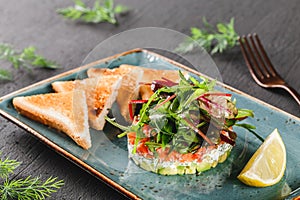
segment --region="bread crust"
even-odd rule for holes
[[[86,95],[86,100],[88,107],[88,115],[89,125],[93,128],[97,130],[102,130],[105,124],[105,120],[104,118],[107,114],[112,105],[115,100],[118,93],[118,89],[120,86],[121,76],[115,75],[109,75],[96,78],[87,78],[82,80],[68,81],[58,81],[52,83],[52,88],[57,92],[63,92],[76,90],[80,89],[85,91]]]
[[[159,69],[145,68],[137,66],[127,65],[128,64],[123,64],[118,68],[123,69],[129,68],[132,69],[137,68],[142,69],[144,73],[143,72],[142,82],[140,83],[139,90],[139,97],[144,100],[148,100],[153,94],[154,93],[151,88],[151,83],[155,80],[160,80],[164,78],[172,81],[176,83],[179,82],[180,78],[178,70],[169,70]]]
[[[131,122],[131,121],[128,108],[129,101],[133,99],[137,99],[139,95],[139,84],[142,80],[144,71],[141,69],[135,66],[129,66],[131,67],[119,68],[110,69],[106,68],[92,68],[87,71],[88,77],[92,78],[99,77],[114,75],[118,75],[123,77],[122,78],[116,101],[119,107],[121,115],[123,116],[126,121]]]
[[[75,141],[82,148],[87,149],[91,147],[91,141],[89,131],[89,126],[97,130],[103,130],[105,123],[105,118],[115,99],[119,106],[121,115],[125,118],[126,121],[131,122],[128,106],[130,100],[140,98],[147,99],[153,94],[149,85],[144,85],[140,87],[140,82],[145,82],[150,83],[154,80],[160,79],[163,77],[176,82],[179,80],[178,70],[164,70],[152,69],[129,65],[124,64],[119,67],[114,69],[102,68],[92,68],[87,71],[88,78],[82,80],[68,81],[62,81],[52,82],[52,88],[57,93],[52,93],[36,95],[24,97],[16,97],[12,102],[19,113],[29,118],[59,130],[65,133]]]
[[[90,136],[88,123],[87,118],[87,106],[85,100],[85,95],[84,91],[80,90],[75,90],[70,92],[55,93],[41,94],[30,96],[25,96],[17,97],[13,99],[13,104],[17,111],[21,114],[31,119],[56,129],[65,133],[71,138],[80,146],[85,149],[91,148],[91,140]]]
[[[148,68],[136,66],[126,64],[122,64],[119,68],[122,70],[127,69],[140,69],[144,71],[142,79],[143,84],[144,83],[152,83],[153,80],[159,80],[163,78],[165,78],[175,82],[178,82],[180,79],[179,75],[178,70],[164,69],[158,69]]]
[[[123,77],[119,90],[117,98],[117,102],[119,106],[121,114],[128,123],[132,121],[129,115],[128,103],[132,100],[140,98],[146,100],[150,97],[153,93],[150,86],[153,80],[159,80],[162,78],[166,78],[177,83],[180,79],[179,74],[177,70],[169,70],[153,69],[130,65],[126,64],[123,64],[116,68],[111,69],[107,68],[92,68],[88,69],[87,73],[88,77],[92,78],[105,76],[112,75],[119,75]]]

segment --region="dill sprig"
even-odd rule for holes
[[[210,54],[221,53],[226,50],[232,48],[238,44],[238,35],[234,28],[234,18],[231,18],[230,23],[218,23],[215,29],[211,24],[210,25],[204,17],[203,20],[204,28],[202,29],[194,27],[191,28],[191,36],[179,45],[174,51],[182,53],[187,53],[192,51],[199,46],[200,46],[210,53]]]
[[[0,159],[0,177],[2,181],[0,185],[0,200],[14,199],[23,200],[41,200],[46,198],[50,196],[50,194],[56,192],[59,188],[63,186],[64,184],[63,180],[57,180],[57,178],[50,177],[43,182],[40,177],[33,178],[30,176],[24,179],[9,179],[9,174],[12,174],[16,168],[20,165],[20,162],[6,158],[7,159]]]
[[[10,175],[9,174],[13,173],[13,172],[21,163],[15,160],[12,160],[8,158],[7,158],[3,160],[0,160],[0,178],[6,178]]]
[[[124,12],[128,11],[128,7],[121,5],[116,5],[114,8],[114,1],[112,0],[103,0],[105,1],[101,2],[98,0],[96,0],[93,7],[91,8],[87,7],[85,3],[80,0],[74,0],[74,6],[61,9],[57,9],[57,13],[68,19],[74,20],[78,20],[89,23],[94,23],[107,22],[113,24],[117,24],[118,22],[116,16],[116,14],[124,13]]]

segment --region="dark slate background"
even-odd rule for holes
[[[203,16],[212,24],[219,22],[228,22],[231,17],[235,17],[235,28],[240,35],[256,32],[261,38],[272,61],[276,68],[290,85],[300,92],[300,42],[299,38],[300,32],[300,6],[299,1],[295,0],[286,1],[282,0],[259,0],[253,1],[225,0],[221,1],[215,0],[190,0],[186,1],[174,0],[116,0],[116,2],[132,8],[126,16],[119,17],[120,26],[116,26],[104,23],[100,24],[87,24],[70,21],[64,19],[56,13],[57,9],[73,5],[72,1],[63,0],[28,0],[24,1],[14,0],[6,1],[0,0],[0,42],[10,43],[17,49],[21,49],[31,45],[35,46],[40,54],[60,64],[62,68],[55,70],[36,69],[31,73],[21,70],[12,70],[14,75],[14,81],[6,82],[0,81],[0,96],[4,95],[49,77],[79,66],[87,55],[97,44],[111,36],[126,30],[141,27],[162,27],[172,29],[186,34],[190,34],[190,27],[201,27]],[[0,149],[3,157],[9,156],[22,162],[15,175],[18,179],[29,175],[36,176],[41,175],[45,177],[52,175],[65,180],[65,185],[49,199],[123,199],[124,197],[103,183],[53,151],[24,131],[1,117],[0,122]],[[253,81],[244,62],[240,49],[237,47],[225,53],[212,56],[217,65],[225,83],[246,93],[294,115],[300,117],[300,111],[299,106],[287,92],[279,89],[267,90],[260,87]],[[8,64],[1,62],[1,68],[12,69]],[[94,1],[85,1],[91,7]]]

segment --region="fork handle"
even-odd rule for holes
[[[300,94],[293,88],[287,84],[285,84],[284,86],[283,84],[283,89],[287,90],[289,92],[299,105],[300,105]]]

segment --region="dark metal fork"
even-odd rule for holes
[[[282,77],[278,74],[274,68],[263,47],[257,34],[250,35],[250,33],[247,37],[243,36],[239,38],[239,41],[244,58],[250,72],[254,80],[261,86],[267,88],[282,88],[288,91],[297,102],[300,106],[300,96],[298,92],[293,88],[286,83]]]

